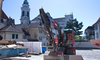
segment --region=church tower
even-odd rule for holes
[[[19,20],[21,20],[21,24],[29,24],[30,22],[30,11],[29,4],[27,0],[24,0],[23,4],[21,8],[21,13],[22,11],[21,15],[21,19]]]

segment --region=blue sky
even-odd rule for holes
[[[57,18],[64,17],[65,13],[67,16],[67,14],[71,14],[73,12],[74,19],[75,17],[79,22],[83,22],[84,27],[82,29],[83,32],[87,27],[87,26],[91,26],[92,25],[97,21],[100,16],[100,0],[28,0],[30,7],[31,11],[30,9],[30,18],[31,20],[35,18],[39,13],[39,9],[42,7],[44,8],[45,12],[49,12],[53,18]],[[20,24],[21,8],[24,0],[4,0],[2,10],[3,8],[4,13],[5,12],[8,17],[13,17],[11,18],[15,19],[15,23],[18,24]]]

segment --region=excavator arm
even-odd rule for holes
[[[40,11],[40,14],[42,22],[43,23],[47,33],[49,34],[47,34],[49,38],[50,44],[51,45],[54,40],[52,36],[52,34],[51,23],[53,23],[54,27],[58,32],[59,40],[59,44],[58,42],[59,46],[62,46],[63,44],[62,45],[63,41],[63,36],[62,38],[63,35],[61,33],[61,27],[56,23],[58,22],[55,22],[52,18],[49,13],[45,13],[43,9],[42,8],[38,11]]]

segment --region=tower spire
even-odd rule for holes
[[[26,0],[24,0],[23,5],[22,3],[21,12],[22,10],[21,14],[21,18],[20,21],[21,19],[21,24],[29,24],[30,22],[30,9],[28,3],[28,1]]]
[[[28,4],[28,1],[26,0],[24,0],[23,4]]]

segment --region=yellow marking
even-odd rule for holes
[[[51,30],[51,28],[49,27],[50,32]]]
[[[43,46],[41,47],[45,47],[47,46]]]

